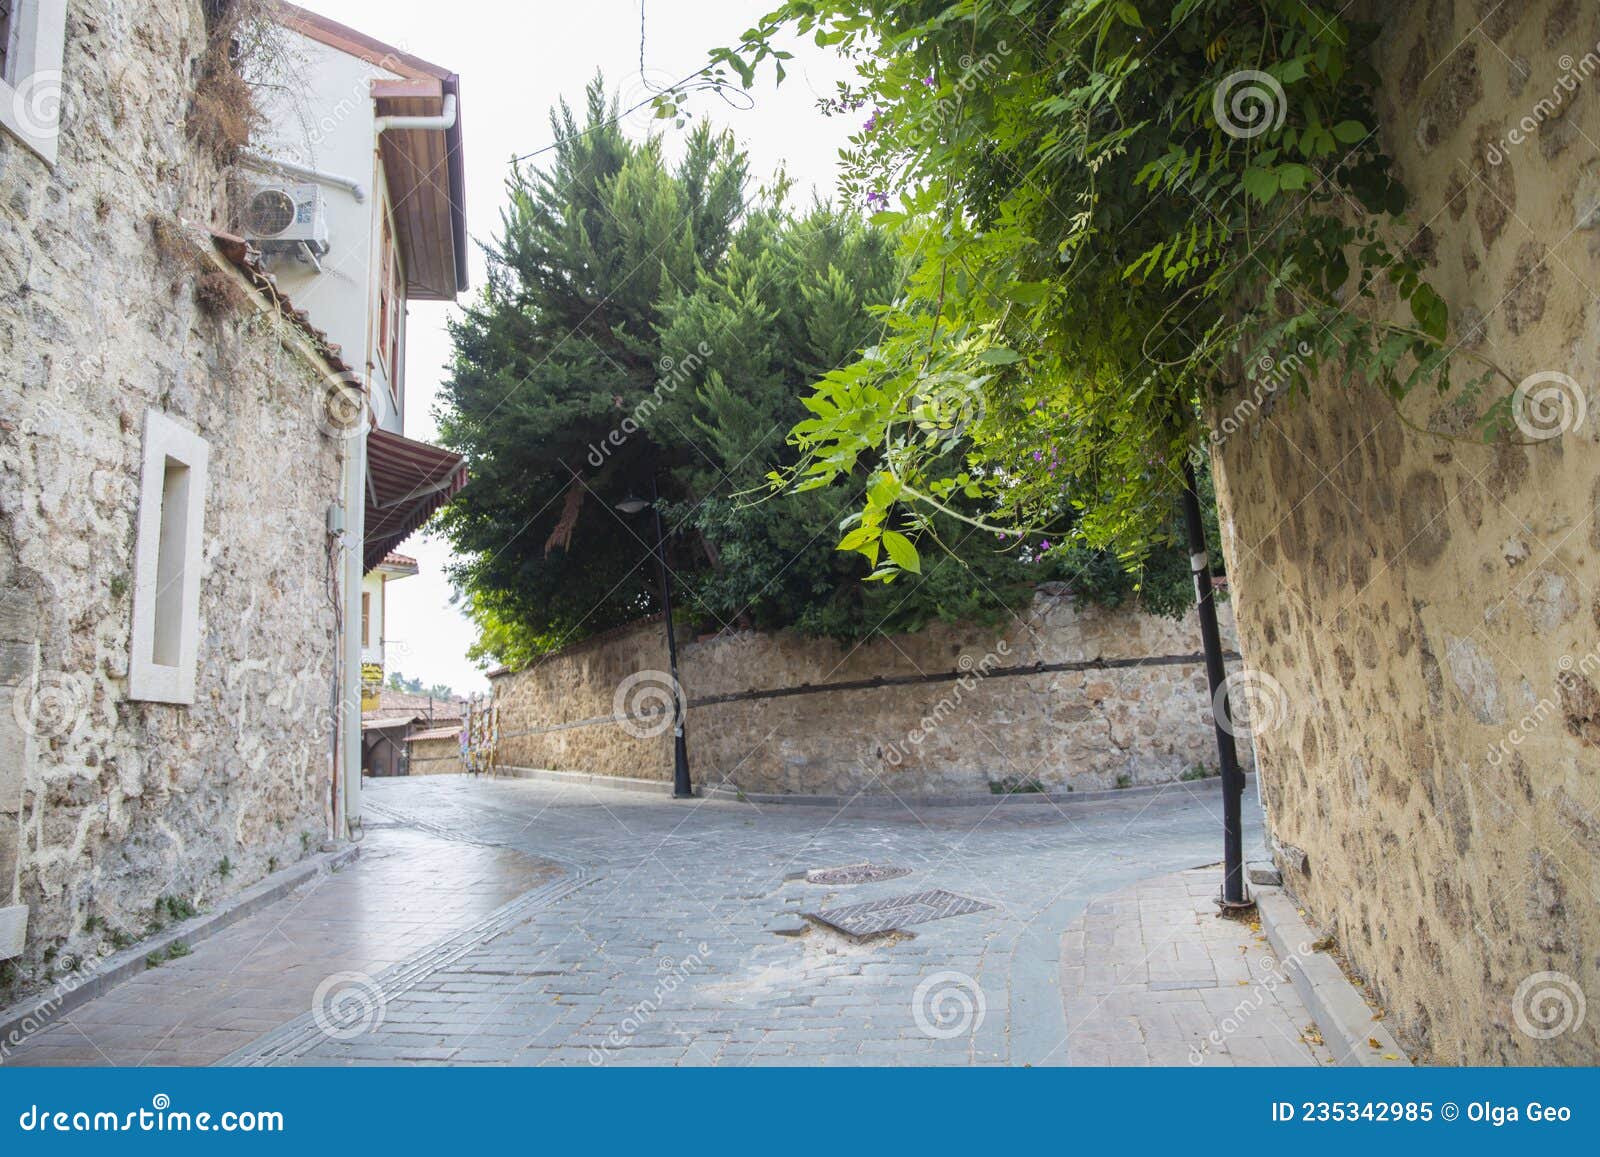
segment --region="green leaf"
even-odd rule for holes
[[[893,563],[902,569],[914,573],[921,573],[920,557],[917,550],[910,540],[898,532],[888,531],[882,535],[883,545]]]
[[[1368,129],[1358,121],[1348,120],[1335,124],[1332,129],[1333,136],[1340,142],[1347,145],[1354,144],[1363,140],[1368,136]]]
[[[1002,347],[992,347],[982,351],[977,357],[980,362],[991,365],[1002,365],[1011,364],[1021,360],[1022,355],[1011,349]]]
[[[1241,181],[1246,191],[1263,205],[1269,203],[1279,190],[1279,178],[1277,170],[1253,167],[1243,173]]]
[[[1298,191],[1304,189],[1315,175],[1313,170],[1306,166],[1298,164],[1286,164],[1277,167],[1276,171],[1280,188],[1286,191]]]

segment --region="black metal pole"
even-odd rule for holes
[[[656,478],[652,475],[651,492],[663,614],[665,621],[667,645],[674,706],[674,780],[673,797],[678,799],[693,798],[693,792],[687,751],[685,730],[686,698],[679,676],[670,591],[669,575],[665,551],[665,537],[659,505],[659,496]]]
[[[1224,817],[1224,877],[1221,904],[1223,908],[1246,907],[1250,904],[1245,891],[1242,849],[1242,798],[1245,784],[1231,727],[1231,704],[1227,703],[1226,676],[1202,515],[1193,466],[1185,460],[1183,502],[1209,688],[1213,706],[1214,724],[1221,771]]]

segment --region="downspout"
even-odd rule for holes
[[[345,438],[342,500],[345,508],[343,583],[345,594],[343,609],[343,690],[340,715],[341,766],[334,785],[337,799],[336,837],[347,837],[360,822],[362,655],[360,628],[360,609],[363,574],[367,418],[364,412],[358,419],[358,429]]]
[[[343,485],[346,519],[344,659],[345,694],[341,721],[342,753],[338,790],[340,808],[336,820],[337,833],[353,835],[361,824],[361,674],[360,597],[364,576],[364,556],[367,461],[367,438],[371,418],[370,397],[375,351],[373,325],[374,282],[378,272],[377,252],[380,245],[383,197],[376,197],[379,213],[373,215],[369,236],[368,269],[365,291],[366,343],[362,387],[369,406],[356,431],[347,439]],[[378,138],[389,129],[446,130],[454,126],[458,105],[454,94],[446,94],[439,117],[377,117],[374,122],[373,189],[384,189]]]
[[[379,117],[375,122],[376,132],[379,137],[388,129],[414,130],[448,130],[454,127],[457,113],[457,97],[453,94],[445,94],[443,98],[442,113],[436,116],[391,116]]]
[[[366,407],[346,441],[347,469],[343,480],[347,522],[344,566],[345,606],[345,649],[343,659],[346,691],[341,719],[342,757],[337,778],[342,806],[338,829],[340,836],[354,836],[361,824],[361,749],[362,651],[360,633],[360,600],[364,577],[365,517],[368,485],[367,438],[372,418],[371,393],[374,341],[373,325],[374,283],[377,276],[377,249],[381,235],[383,176],[375,132],[373,155],[373,188],[380,191],[369,230],[367,272],[364,290],[365,345],[361,386]]]

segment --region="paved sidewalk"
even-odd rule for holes
[[[1154,878],[1106,899],[1094,901],[1062,938],[1062,987],[1068,1024],[1066,1052],[1072,1065],[1309,1066],[1333,1063],[1307,1010],[1256,924],[1219,918],[1215,904],[1219,868],[1210,867]]]
[[[319,985],[330,976],[377,974],[556,874],[554,867],[507,849],[473,846],[415,830],[371,831],[357,861],[194,946],[191,954],[162,963],[79,1008],[53,1018],[4,1061],[16,1065],[210,1065],[311,1008]]]
[[[1222,830],[1214,781],[1056,807],[1052,805],[852,811],[717,801],[672,801],[663,796],[559,783],[438,777],[376,781],[366,791],[369,836],[357,864],[84,1006],[31,1039],[14,1063],[597,1065],[1015,1064],[1111,1063],[1118,1057],[1098,1046],[1119,1028],[1076,1000],[1158,989],[1152,973],[1101,985],[1063,931],[1078,926],[1097,948],[1110,919],[1112,945],[1160,948],[1161,920],[1170,915],[1218,961],[1227,947],[1197,894],[1215,889],[1217,870],[1186,877],[1181,905],[1142,882],[1215,860]],[[875,902],[899,903],[905,916],[931,917],[889,937],[859,944],[803,920],[802,913]],[[807,883],[804,871],[866,862],[902,869],[898,876],[861,883]],[[356,984],[325,992],[330,976],[359,973]],[[1148,1062],[1171,1054],[1144,1044]]]

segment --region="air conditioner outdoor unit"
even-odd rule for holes
[[[326,215],[321,188],[313,183],[295,184],[276,183],[257,186],[251,190],[244,212],[244,230],[246,238],[264,251],[305,249],[319,256],[328,252],[328,235]]]

